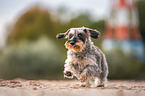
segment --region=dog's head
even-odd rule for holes
[[[65,44],[65,46],[66,48],[71,50],[75,52],[80,52],[85,48],[86,44],[86,42],[89,38],[90,37],[95,38],[93,39],[97,39],[99,37],[100,33],[96,30],[88,28],[83,27],[79,28],[72,28],[67,31],[68,32],[57,34],[56,38],[58,39],[65,38],[63,37],[67,38],[68,38],[68,39]]]

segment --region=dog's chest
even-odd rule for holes
[[[84,56],[73,55],[69,55],[67,61],[66,59],[67,62],[65,63],[68,63],[70,65],[76,67],[74,68],[81,67],[86,67],[88,65],[95,65],[96,63],[96,61],[95,56],[86,56],[88,55]]]

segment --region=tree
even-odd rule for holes
[[[32,41],[37,40],[40,36],[45,35],[46,35],[48,38],[51,33],[52,35],[55,30],[54,26],[54,22],[52,20],[50,16],[50,14],[48,10],[43,9],[39,8],[41,7],[35,6],[29,10],[21,16],[20,17],[15,24],[13,28],[8,37],[8,42],[14,42],[19,41],[25,39]]]

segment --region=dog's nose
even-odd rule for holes
[[[71,41],[70,44],[73,45],[76,43],[73,41]]]

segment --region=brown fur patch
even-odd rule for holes
[[[71,50],[75,52],[80,52],[84,49],[83,44],[83,42],[76,42],[75,45],[72,46],[70,43],[71,42],[66,41],[65,46],[66,48]]]

